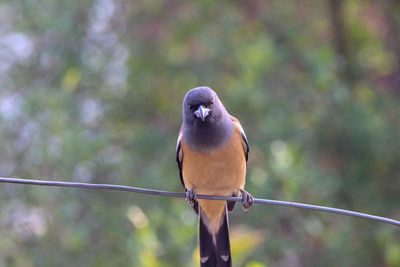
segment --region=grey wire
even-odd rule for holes
[[[139,193],[162,196],[185,198],[185,194],[183,193],[147,189],[120,185],[102,184],[81,183],[75,182],[67,182],[43,180],[38,180],[15,178],[6,178],[0,177],[0,183],[6,183],[25,184],[45,186],[70,187],[76,188],[97,189],[115,190]],[[254,198],[254,203],[257,203],[267,205],[273,205],[290,207],[321,211],[356,217],[367,219],[390,224],[400,227],[400,221],[388,218],[357,212],[347,210],[328,207],[301,203],[264,199]],[[212,196],[208,195],[197,195],[197,198],[202,199],[236,201],[240,202],[243,200],[239,197]]]

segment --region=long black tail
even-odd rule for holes
[[[230,247],[229,233],[228,216],[227,212],[225,207],[224,213],[221,218],[221,227],[216,235],[212,235],[209,231],[207,227],[207,223],[208,219],[205,216],[200,207],[200,226],[199,230],[200,250],[200,259],[201,267],[231,267],[232,263]]]

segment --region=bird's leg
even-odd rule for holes
[[[185,199],[191,207],[194,207],[197,203],[197,196],[193,188],[190,189],[186,191]]]
[[[252,205],[254,201],[254,199],[252,195],[245,190],[244,189],[240,189],[240,191],[242,199],[242,207],[245,212],[247,212]]]

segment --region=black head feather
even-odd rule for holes
[[[183,137],[186,143],[193,149],[204,152],[212,150],[226,144],[231,136],[233,129],[233,124],[230,116],[215,92],[210,87],[198,87],[189,90],[185,96],[183,103]],[[200,106],[202,106],[209,110],[207,115],[204,120],[199,117],[195,114]]]

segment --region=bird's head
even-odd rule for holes
[[[183,104],[183,118],[185,123],[191,125],[195,124],[199,126],[203,125],[207,125],[218,122],[223,118],[224,113],[226,111],[222,104],[217,95],[213,90],[208,87],[198,87],[192,89],[188,91],[184,99]]]

